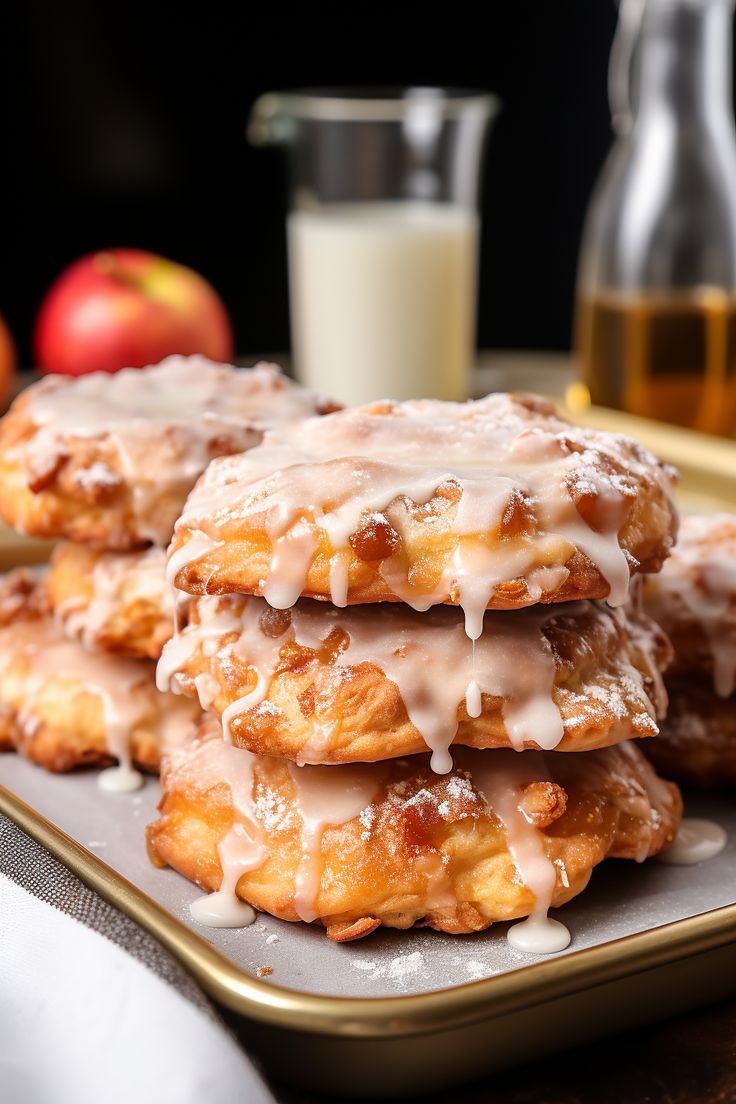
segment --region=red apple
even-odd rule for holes
[[[36,323],[34,340],[37,362],[42,372],[80,375],[95,371],[113,372],[125,367],[140,367],[158,362],[167,355],[200,353],[217,361],[231,361],[233,353],[232,328],[224,305],[212,286],[192,269],[139,249],[114,249],[79,258],[58,277],[44,299]]]
[[[10,396],[16,365],[16,353],[14,343],[9,330],[1,315],[0,318],[0,409],[4,407]]]

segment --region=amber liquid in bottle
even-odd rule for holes
[[[711,433],[730,435],[736,431],[736,298],[718,289],[700,289],[694,292],[652,294],[633,296],[610,292],[596,294],[579,302],[576,324],[576,342],[584,381],[593,403]]]

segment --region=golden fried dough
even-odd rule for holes
[[[274,758],[260,758],[228,745],[216,734],[166,758],[160,818],[148,827],[149,850],[155,864],[171,866],[210,892],[227,880],[240,899],[285,920],[316,920],[338,941],[359,937],[382,925],[405,929],[417,924],[456,934],[482,930],[495,921],[509,920],[565,903],[585,888],[593,867],[608,856],[641,860],[660,851],[674,836],[681,814],[681,799],[675,785],[661,781],[633,744],[566,757],[536,753],[462,751],[451,775],[432,774],[425,756],[360,767],[296,767]]]
[[[478,636],[484,608],[512,609],[540,602],[608,597],[613,605],[626,600],[631,573],[658,571],[674,540],[676,519],[670,495],[676,474],[628,438],[574,426],[556,416],[552,405],[536,397],[495,394],[465,405],[428,400],[374,404],[270,432],[257,450],[212,462],[189,498],[171,547],[170,571],[178,588],[193,594],[238,592],[263,595],[273,607],[288,608],[300,596],[328,599],[337,605],[401,600],[421,610],[440,602],[462,605],[470,636]]]
[[[55,617],[69,639],[79,640],[89,650],[106,652],[133,658],[158,659],[164,645],[173,633],[174,605],[172,592],[165,579],[165,551],[157,547],[131,553],[104,553],[84,545],[63,542],[55,547],[45,584]]]
[[[166,545],[189,491],[212,457],[241,452],[260,442],[266,427],[336,408],[335,404],[290,382],[274,365],[259,365],[249,371],[213,363],[200,356],[174,357],[145,369],[127,369],[112,375],[98,373],[76,378],[48,376],[22,393],[0,423],[0,510],[8,523],[21,532],[38,537],[63,538],[110,550],[126,550],[152,543]]]
[[[650,619],[632,612],[612,611],[602,603],[578,603],[487,614],[484,632],[474,647],[465,634],[460,611],[443,605],[420,614],[397,604],[355,606],[342,610],[304,598],[288,611],[273,611],[262,598],[231,596],[190,599],[190,624],[166,646],[158,668],[158,688],[173,688],[199,698],[200,704],[223,718],[234,743],[255,753],[314,763],[371,762],[432,749],[436,770],[449,770],[451,743],[481,748],[520,747],[582,751],[657,733],[656,717],[667,705],[660,674],[670,658],[669,642]],[[471,682],[479,691],[475,707],[467,692]]]
[[[201,712],[193,702],[156,691],[153,663],[87,652],[81,644],[67,640],[44,608],[43,591],[25,572],[6,577],[0,588],[0,747],[13,747],[50,771],[65,771],[83,765],[104,765],[117,761],[126,765],[132,762],[148,770],[157,771],[162,748],[188,738]]]
[[[660,735],[654,740],[646,742],[646,753],[657,769],[679,782],[707,788],[736,787],[736,698],[723,699],[714,695],[710,678],[696,673],[689,676],[673,676],[667,679],[670,703],[666,719],[662,722]]]
[[[644,605],[648,613],[660,623],[672,641],[675,655],[672,671],[678,675],[701,672],[709,676],[718,695],[726,698],[736,690],[736,515],[718,514],[685,516],[682,521],[677,544],[661,575],[647,578],[644,583]]]

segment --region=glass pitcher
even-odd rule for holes
[[[383,398],[434,397],[459,400],[468,398],[474,349],[478,237],[477,193],[486,131],[497,101],[487,94],[412,87],[402,91],[314,91],[264,94],[253,106],[247,136],[254,144],[277,143],[286,148],[290,183],[290,209],[287,222],[292,339],[297,377],[303,382],[353,405]]]
[[[702,430],[727,434],[736,429],[736,142],[731,95],[731,27],[733,0],[622,0],[609,73],[609,95],[616,140],[595,190],[584,230],[578,278],[576,342],[584,384],[583,399]]]

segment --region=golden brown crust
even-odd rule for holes
[[[380,653],[351,663],[351,635],[366,635],[380,647],[382,638],[396,641],[397,649],[407,641],[431,662],[433,649],[443,644],[436,636],[453,630],[458,649],[446,661],[483,684],[485,662],[492,662],[497,654],[489,644],[493,636],[500,653],[517,642],[519,625],[530,625],[530,637],[543,643],[555,661],[552,697],[565,727],[557,751],[583,751],[658,733],[654,717],[667,703],[658,695],[659,675],[672,656],[668,641],[652,621],[631,611],[614,613],[603,605],[581,604],[560,607],[542,616],[535,610],[489,615],[486,638],[479,642],[473,674],[470,645],[464,635],[459,614],[443,608],[420,614],[393,606],[328,612],[324,606],[303,600],[291,611],[272,611],[262,599],[232,596],[191,600],[190,624],[165,652],[158,674],[175,671],[173,685],[222,717],[226,710],[232,742],[257,754],[283,756],[292,760],[329,763],[369,762],[424,752],[428,746],[410,717],[400,687],[382,670]],[[458,725],[454,744],[480,748],[513,747],[504,715],[510,698],[483,693],[481,716],[469,717],[462,688],[451,704]],[[299,643],[303,620],[325,612],[316,648],[306,628],[308,644]],[[284,644],[270,661],[263,658],[263,645],[285,630]],[[255,691],[260,677],[268,685],[262,701],[236,704]],[[433,677],[419,663],[417,681]],[[428,623],[438,625],[435,637],[426,635]],[[529,677],[534,677],[531,655],[527,659]],[[524,747],[539,746],[527,740]]]
[[[55,695],[66,690],[66,686],[56,685],[50,688],[38,704],[35,716],[21,718],[18,714],[4,708],[6,718],[5,739],[0,745],[0,750],[14,750],[44,769],[53,773],[64,773],[87,767],[101,768],[115,764],[119,759],[108,750],[104,725],[96,704],[81,694],[75,699],[75,718],[59,712],[59,701]],[[156,774],[160,770],[161,750],[154,722],[148,721],[138,726],[129,734],[129,749],[130,762],[142,770]]]
[[[105,766],[128,754],[134,763],[146,770],[158,771],[162,748],[189,737],[200,712],[194,703],[155,690],[153,663],[90,654],[79,644],[65,639],[46,610],[43,589],[24,571],[7,576],[0,586],[0,749],[15,749],[48,770],[58,772],[84,766]]]
[[[667,718],[662,722],[660,735],[655,740],[647,742],[645,752],[657,769],[679,782],[704,788],[736,788],[736,701],[734,697],[723,699],[715,695],[708,676],[694,674],[690,676],[674,676],[667,679],[670,702]]]
[[[494,922],[528,915],[535,905],[535,896],[520,880],[501,819],[490,810],[472,775],[483,754],[466,750],[452,775],[438,776],[429,771],[426,757],[395,761],[377,772],[376,795],[359,817],[323,831],[318,854],[318,887],[313,903],[317,921],[326,927],[330,937],[342,941],[367,934],[380,924],[401,929],[423,924],[453,934],[482,930]],[[523,757],[528,777],[516,793],[522,810],[530,791],[542,848],[558,874],[552,904],[561,905],[584,889],[593,867],[608,856],[640,859],[657,852],[672,840],[682,812],[678,788],[658,779],[632,744],[578,756],[546,756],[535,752]],[[203,759],[221,753],[221,741],[216,737],[198,743],[164,771],[161,817],[148,827],[149,850],[156,865],[168,864],[208,891],[219,888],[222,876],[217,847],[238,818],[232,806],[230,786]],[[262,910],[289,921],[299,919],[295,906],[296,873],[304,854],[298,798],[289,768],[279,759],[254,760],[256,815],[266,843],[262,866],[239,877],[237,895]],[[520,758],[514,752],[495,752],[498,771],[515,770]],[[301,769],[325,771],[339,788],[341,767]],[[536,783],[529,757],[537,761],[540,777]],[[228,756],[248,757],[246,753],[228,749]]]
[[[211,595],[237,593],[263,595],[263,581],[268,577],[274,549],[265,529],[264,515],[231,526],[215,525],[199,520],[196,529],[211,538],[214,547],[179,569],[174,576],[175,587],[192,595]],[[487,609],[507,611],[524,608],[538,601],[547,604],[609,597],[610,585],[587,556],[563,540],[548,548],[550,561],[539,566],[563,567],[564,581],[538,598],[525,579],[519,578],[497,585]],[[404,573],[411,576],[416,594],[433,590],[456,550],[456,542],[443,533],[444,539],[435,539],[409,522],[403,526]],[[340,550],[347,562],[348,605],[403,601],[381,574],[381,561],[363,562],[351,550]],[[337,550],[319,533],[317,550],[309,566],[301,596],[330,602],[330,563]],[[659,572],[668,554],[668,542],[663,538],[645,550],[644,540],[633,544],[637,552],[631,559],[632,572]],[[172,552],[182,549],[192,537],[192,532],[183,527],[176,534],[171,548]],[[452,584],[445,602],[452,605],[461,604],[458,584]],[[451,526],[452,514],[448,512],[446,523]],[[442,517],[445,508],[438,508],[437,516]],[[384,511],[391,518],[392,509]],[[622,547],[629,548],[622,538]],[[524,542],[517,541],[517,550]]]
[[[45,585],[54,614],[66,635],[83,643],[87,648],[137,659],[157,660],[173,631],[173,598],[165,578],[165,552],[157,548],[131,553],[106,553],[78,544],[63,542],[55,547]]]
[[[149,368],[74,378],[49,376],[23,391],[0,422],[0,511],[9,525],[30,536],[66,539],[104,549],[122,551],[168,542],[189,490],[212,457],[234,454],[258,444],[267,425],[338,408],[329,399],[298,388],[271,365],[260,365],[252,370],[240,370],[196,357],[174,357]]]
[[[253,454],[212,464],[191,495],[170,549],[177,557],[176,586],[192,594],[248,593],[268,596],[275,569],[274,519],[281,508],[293,527],[310,530],[301,596],[330,600],[337,556],[346,579],[346,603],[405,601],[436,593],[435,601],[462,605],[461,580],[456,571],[457,556],[470,538],[474,555],[501,557],[504,564],[520,565],[509,579],[500,578],[486,602],[489,609],[515,609],[534,603],[608,597],[612,585],[585,535],[587,525],[595,534],[606,531],[625,553],[631,573],[659,571],[675,538],[676,518],[670,495],[675,475],[627,439],[575,427],[555,417],[553,406],[531,396],[491,396],[472,405],[437,404],[444,418],[455,418],[457,441],[466,433],[489,444],[487,461],[475,457],[471,476],[459,453],[453,462],[434,456],[422,413],[432,403],[380,404],[331,416],[322,432],[312,418],[300,426],[299,437],[272,433]],[[397,453],[395,460],[362,444],[378,438],[382,449],[393,432],[420,451]],[[488,501],[468,524],[457,522],[469,486]],[[521,464],[530,439],[544,440],[547,451],[537,468]],[[505,503],[498,519],[484,529],[481,520],[499,498]],[[411,490],[432,482],[435,473],[437,486],[429,498],[413,499]],[[349,503],[359,502],[358,516],[334,522]],[[555,491],[538,473],[556,471]],[[389,487],[381,504],[368,488]],[[348,527],[348,541],[337,543],[333,536]],[[194,539],[195,555],[187,562],[186,545]],[[418,466],[427,465],[423,482],[416,483]],[[566,502],[562,510],[553,497],[559,490]],[[496,458],[490,447],[500,440]],[[412,461],[400,466],[407,453]]]

